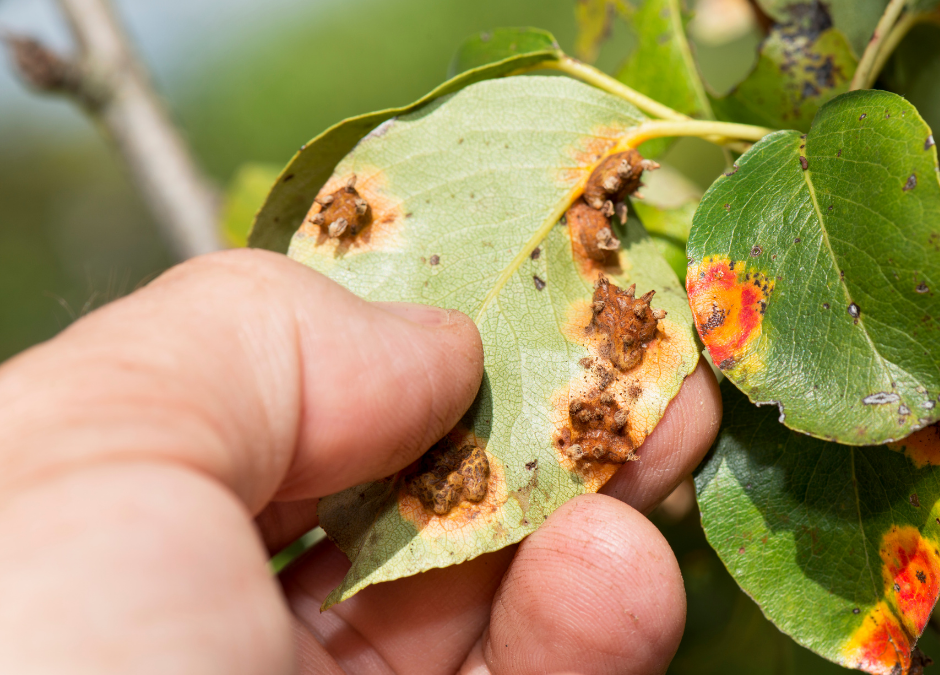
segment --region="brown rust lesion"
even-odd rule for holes
[[[470,441],[459,445],[450,438],[445,437],[431,448],[421,459],[416,472],[407,479],[406,485],[410,494],[419,499],[425,508],[440,516],[445,515],[462,502],[480,503],[486,496],[490,471],[489,461],[484,450]]]
[[[620,242],[613,233],[612,218],[616,215],[623,225],[626,221],[626,208],[622,201],[629,195],[641,196],[637,193],[643,171],[659,168],[657,163],[644,159],[635,149],[608,155],[596,166],[585,183],[582,196],[575,201],[565,214],[565,220],[570,234],[575,260],[579,262],[583,272],[590,275],[592,271],[598,272],[605,267],[616,267]]]
[[[387,190],[386,174],[381,170],[360,167],[357,172],[345,171],[333,175],[321,189],[305,218],[295,238],[312,247],[311,251],[331,253],[335,255],[393,248],[399,244],[400,233],[406,219],[402,201]]]
[[[643,357],[645,346],[655,338],[659,321],[667,316],[664,310],[649,306],[656,291],[650,290],[639,298],[635,297],[636,285],[632,285],[625,290],[620,288],[601,275],[596,281],[592,304],[592,319],[585,329],[586,336],[595,336],[600,342],[599,353],[620,371],[627,371],[637,366]]]
[[[357,177],[354,173],[347,181],[345,186],[325,196],[317,198],[309,216],[310,223],[320,227],[330,238],[337,239],[344,237],[355,237],[366,227],[370,224],[372,215],[368,202],[360,196],[355,187]]]
[[[589,310],[589,318],[581,314],[580,327],[573,330],[569,338],[586,346],[591,354],[580,361],[583,373],[568,386],[566,409],[556,427],[554,444],[562,458],[571,465],[581,466],[587,463],[606,463],[621,464],[635,459],[635,449],[646,435],[647,417],[645,410],[638,421],[634,421],[632,411],[638,404],[648,373],[638,373],[653,341],[663,338],[660,323],[667,316],[665,311],[650,306],[654,290],[636,298],[635,284],[623,290],[602,275],[597,279]]]

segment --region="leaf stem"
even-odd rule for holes
[[[743,124],[687,119],[682,121],[664,120],[652,120],[640,124],[622,139],[619,145],[626,147],[636,147],[644,142],[655,138],[688,136],[704,138],[713,142],[718,142],[714,139],[734,139],[755,142],[774,131],[773,129]]]
[[[890,0],[882,16],[879,21],[859,63],[851,82],[849,89],[854,90],[866,88],[866,84],[872,76],[879,52],[884,44],[887,37],[896,23],[908,0]]]
[[[564,54],[558,60],[540,64],[540,67],[558,70],[619,97],[627,101],[649,115],[663,119],[676,120],[687,120],[692,119],[668,107],[623,84],[614,78],[591,66]]]
[[[916,25],[922,23],[934,23],[940,25],[940,12],[930,11],[931,12],[906,13],[899,19],[885,38],[879,50],[874,64],[868,76],[861,87],[865,89],[871,88],[877,78],[883,70],[888,60],[909,31]]]
[[[623,84],[614,78],[595,68],[563,54],[558,60],[539,64],[539,68],[546,68],[558,70],[619,97],[632,104],[642,111],[663,121],[672,122],[680,126],[670,127],[674,132],[662,127],[662,133],[648,138],[664,136],[697,136],[716,144],[729,147],[738,152],[744,152],[747,147],[737,141],[744,140],[758,140],[773,130],[748,125],[703,121],[697,120],[676,111]],[[651,133],[658,133],[655,120],[640,126]],[[702,132],[702,125],[718,125],[711,127],[717,131]]]

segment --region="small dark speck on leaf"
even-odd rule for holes
[[[286,183],[293,179],[296,176],[293,174],[289,174],[285,176],[282,182]]]
[[[530,255],[531,260],[538,260],[540,257],[541,251],[539,247],[538,247],[534,249]]]
[[[533,279],[536,290],[541,291],[546,287],[546,282],[544,281],[536,275],[534,274]]]
[[[844,280],[845,276],[844,271],[840,270],[840,279]]]
[[[922,583],[926,583],[927,578],[925,572],[922,570],[918,570],[916,574],[917,579]]]
[[[827,211],[830,211],[830,213],[833,209],[833,205],[829,205]]]
[[[729,203],[725,203],[723,207],[726,211],[730,212],[730,205]]]
[[[853,302],[848,306],[847,310],[850,315],[854,318],[858,318],[860,315],[860,310],[857,304]]]
[[[860,613],[860,608],[856,608],[853,608],[852,613],[857,615],[858,614]]]
[[[923,282],[921,282],[921,283],[917,285],[916,289],[915,289],[917,293],[923,294],[928,292],[929,290],[928,286]]]
[[[436,254],[431,256],[429,261],[431,265],[438,265],[440,261],[440,257]]]
[[[744,554],[745,552],[745,548],[746,547],[742,546],[738,549],[738,553],[740,554]]]
[[[928,150],[935,145],[935,143],[933,135],[932,134],[927,137],[927,138],[924,145],[924,151]]]
[[[910,504],[916,508],[920,508],[921,505],[919,499],[918,495],[916,493],[912,493],[909,497]]]
[[[737,172],[739,168],[737,164],[733,164],[731,171],[725,172],[724,171],[724,176],[729,177],[733,175]]]
[[[804,156],[800,156],[799,158],[800,164],[802,168],[804,171],[808,169],[808,164],[807,160]]]
[[[761,246],[760,245],[756,245],[751,248],[750,254],[752,257],[756,257],[760,256],[763,252],[763,250]]]
[[[906,182],[903,188],[903,191],[908,191],[914,189],[917,185],[917,180],[916,175],[912,173]]]
[[[827,310],[830,309],[830,304],[828,303],[823,303],[823,308]]]
[[[900,585],[896,582],[893,586],[893,588],[895,592],[899,592],[900,590]]]
[[[841,147],[837,152],[837,157],[841,157],[842,151]]]
[[[859,118],[859,120],[864,120],[867,116],[867,114],[863,113],[862,113]]]
[[[525,468],[530,471],[536,468],[538,463],[538,459],[537,458],[525,464]]]
[[[794,239],[794,243],[800,243],[801,239],[799,237]]]
[[[463,137],[458,139],[458,144],[462,144],[464,141]]]

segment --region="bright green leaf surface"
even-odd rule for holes
[[[701,197],[701,190],[669,165],[665,165],[660,169],[653,172],[644,178],[645,186],[642,191],[645,199],[632,201],[632,205],[647,231],[661,253],[676,273],[683,285],[687,269],[686,246],[693,218]]]
[[[612,29],[613,20],[618,13],[627,16],[629,12],[627,5],[621,0],[578,0],[575,7],[575,15],[578,26],[578,32],[574,52],[578,58],[591,64],[596,60],[600,46],[609,36]]]
[[[778,24],[791,24],[809,21],[817,26],[819,32],[831,27],[841,31],[847,38],[856,56],[860,57],[868,43],[878,22],[888,3],[888,0],[826,0],[826,2],[783,0],[757,0],[757,4]]]
[[[280,167],[268,164],[248,163],[240,167],[226,192],[222,220],[222,229],[225,240],[231,247],[243,247],[247,245],[247,237],[255,216],[263,204],[272,184],[276,181],[280,171]]]
[[[500,28],[484,32],[468,39],[461,45],[449,67],[448,75],[452,78],[462,73],[524,55],[543,54],[543,59],[557,57],[560,53],[560,49],[552,34],[536,28]]]
[[[793,131],[770,134],[739,159],[736,172],[720,177],[705,195],[694,220],[687,252],[691,259],[687,285],[697,327],[716,364],[756,402],[779,403],[786,426],[819,437],[852,444],[880,443],[903,437],[937,420],[940,383],[940,190],[937,178],[937,156],[930,131],[911,105],[892,93],[862,90],[844,95],[822,108],[806,138]]]
[[[546,40],[552,37],[543,31],[533,31],[533,39],[526,39],[524,44],[535,48],[527,53],[518,48],[515,54],[493,63],[469,70],[449,80],[411,105],[363,115],[345,120],[327,130],[303,146],[283,171],[257,216],[248,240],[250,246],[282,252],[286,252],[292,235],[299,227],[313,199],[331,174],[337,163],[365,136],[386,120],[412,111],[439,97],[449,94],[476,82],[505,75],[516,70],[558,58],[557,46],[546,45]]]
[[[722,119],[776,128],[807,130],[820,106],[847,90],[857,64],[848,42],[841,32],[831,28],[818,33],[815,25],[803,23],[776,25],[762,44],[758,61],[750,75],[725,97],[714,100],[715,110]]]
[[[623,83],[684,114],[708,118],[712,117],[711,108],[685,33],[685,25],[688,19],[682,11],[680,0],[644,0],[630,19],[639,39],[638,45],[632,56],[626,61],[617,74],[617,78]]]
[[[840,664],[886,675],[907,672],[910,651],[926,624],[940,588],[940,470],[926,460],[940,461],[940,442],[934,426],[920,433],[932,434],[932,454],[910,457],[883,446],[851,447],[812,438],[781,427],[774,409],[758,409],[728,382],[722,384],[724,411],[722,430],[711,455],[695,479],[705,534],[734,578],[782,630],[817,653]]]
[[[459,309],[475,319],[485,346],[485,375],[480,394],[462,426],[485,444],[493,473],[485,502],[440,518],[410,504],[400,477],[354,488],[320,502],[320,523],[353,561],[345,582],[325,601],[327,606],[348,597],[367,585],[457,563],[521,540],[568,498],[597,488],[601,482],[590,471],[613,469],[614,465],[575,470],[554,445],[555,434],[567,421],[568,395],[591,378],[580,362],[589,352],[574,336],[590,319],[592,275],[575,262],[567,229],[556,224],[586,172],[641,116],[630,104],[588,86],[560,77],[516,77],[479,83],[387,123],[366,138],[339,164],[326,192],[355,172],[359,193],[372,205],[374,221],[353,243],[338,245],[312,225],[299,231],[291,243],[290,256],[324,273],[368,300],[420,302]],[[649,346],[639,367],[621,374],[609,390],[623,397],[631,382],[643,388],[630,409],[630,434],[641,438],[650,432],[698,359],[688,305],[678,280],[635,218],[615,231],[623,243],[618,268],[607,268],[613,282],[658,290],[653,305],[666,309],[665,337]]]

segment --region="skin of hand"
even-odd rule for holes
[[[405,468],[455,424],[473,400],[482,376],[483,356],[478,330],[464,314],[416,305],[367,303],[315,272],[274,253],[242,250],[206,256],[173,268],[148,286],[77,321],[57,337],[6,362],[0,375],[0,673],[35,674],[285,675],[292,673],[394,673],[427,674],[662,673],[677,649],[685,621],[685,595],[678,564],[660,532],[644,517],[699,463],[717,432],[721,411],[716,382],[705,364],[690,376],[634,462],[624,466],[600,493],[570,500],[522,543],[457,566],[373,586],[322,615],[318,605],[349,569],[346,557],[327,541],[317,546],[276,579],[266,565],[269,555],[315,525],[317,498]]]

